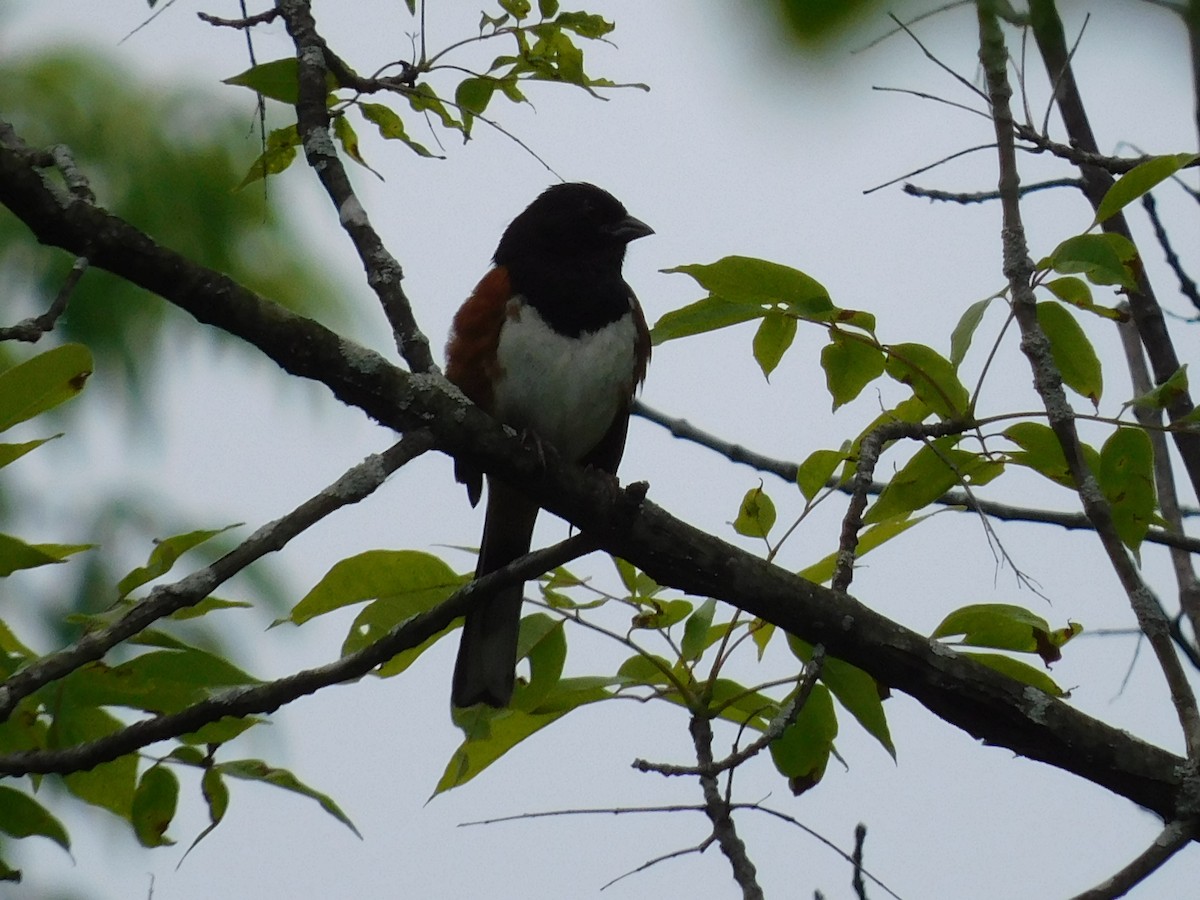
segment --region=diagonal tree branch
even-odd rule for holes
[[[299,61],[299,98],[296,106],[298,127],[307,159],[337,210],[339,222],[350,237],[364,267],[368,283],[376,293],[392,327],[398,349],[414,372],[428,372],[436,369],[428,340],[417,325],[410,302],[402,287],[403,272],[399,263],[383,244],[355,193],[334,146],[329,127],[325,62],[328,50],[322,38],[317,33],[308,3],[303,0],[280,0],[277,4],[295,44]]]
[[[1098,148],[1071,65],[1062,23],[1053,0],[1030,0],[1030,21],[1037,44],[1051,79],[1057,82],[1056,101],[1072,145],[1082,151],[1096,153]],[[1142,266],[1137,268],[1137,290],[1128,293],[1130,307],[1149,360],[1155,383],[1160,385],[1179,369],[1180,363],[1153,288]],[[1200,497],[1200,433],[1190,429],[1181,428],[1173,431],[1172,436],[1196,494]],[[1110,172],[1096,165],[1080,163],[1079,170],[1084,182],[1083,190],[1093,208],[1097,208],[1114,181]],[[1168,418],[1174,422],[1188,415],[1194,408],[1192,400],[1186,391],[1178,391],[1167,407]],[[1100,224],[1104,232],[1119,234],[1132,242],[1133,238],[1124,215],[1120,211]]]
[[[766,456],[742,445],[729,442],[682,419],[672,417],[637,400],[634,406],[634,414],[663,427],[675,437],[710,449],[733,462],[749,466],[757,471],[774,475],[789,483],[795,484],[799,467],[797,463]],[[1050,524],[1070,530],[1095,530],[1085,513],[1060,511],[1018,506],[979,498],[962,490],[951,490],[933,502],[941,505],[984,514],[997,520]],[[1173,531],[1152,527],[1146,535],[1145,541],[1200,554],[1200,538],[1189,536],[1181,530]],[[854,486],[832,478],[826,486],[850,495],[854,490]],[[887,486],[883,482],[871,481],[867,488],[868,495],[877,496]],[[1181,508],[1179,513],[1184,517],[1198,515],[1198,510]]]
[[[1021,348],[1032,368],[1034,384],[1046,409],[1048,421],[1057,438],[1084,509],[1095,526],[1098,537],[1163,671],[1181,725],[1190,761],[1200,757],[1200,711],[1182,665],[1175,651],[1168,621],[1118,535],[1113,522],[1112,511],[1082,453],[1082,447],[1071,408],[1046,335],[1038,321],[1032,278],[1035,269],[1029,256],[1021,214],[1011,106],[1012,89],[1007,78],[1008,53],[993,3],[983,2],[977,8],[980,33],[980,59],[988,84],[997,140],[1000,195],[1003,214],[1002,237],[1004,274],[1008,280],[1014,314],[1022,335]]]
[[[1123,896],[1163,866],[1178,852],[1195,838],[1195,827],[1183,821],[1175,821],[1168,824],[1147,849],[1120,871],[1095,887],[1076,896],[1073,900],[1113,900]]]
[[[161,246],[123,220],[91,204],[60,197],[42,181],[28,153],[0,145],[0,199],[41,241],[77,255],[85,243],[93,246],[92,263],[154,292],[198,319],[246,340],[291,374],[320,381],[339,399],[398,431],[429,428],[435,447],[521,487],[534,501],[592,535],[606,549],[630,561],[661,584],[727,602],[795,634],[915,698],[935,714],[981,740],[1074,773],[1172,820],[1183,791],[1182,759],[988,668],[885,618],[854,599],[813,584],[691,526],[653,504],[621,491],[613,479],[565,465],[549,453],[542,459],[438,377],[412,377],[370,351],[309,320],[280,308],[222,275]]]
[[[0,776],[55,773],[62,774],[85,770],[136,751],[158,741],[179,737],[223,718],[274,712],[285,704],[329,686],[360,678],[401,652],[416,647],[443,630],[475,604],[507,586],[539,576],[595,549],[594,542],[586,535],[578,534],[551,547],[531,553],[503,568],[467,584],[435,608],[406,620],[369,646],[326,665],[301,671],[263,684],[227,689],[178,713],[154,716],[90,742],[62,749],[26,751],[0,756]]]
[[[7,719],[20,701],[42,687],[87,663],[100,659],[113,647],[144,629],[157,620],[200,602],[222,583],[268,553],[282,549],[290,540],[335,510],[363,499],[381,485],[391,473],[429,448],[433,442],[427,432],[416,431],[407,436],[382,454],[371,456],[349,470],[335,482],[285,516],[260,528],[243,542],[210,565],[172,584],[154,588],[148,597],[134,605],[124,616],[107,628],[86,634],[68,647],[43,657],[17,672],[0,685],[0,722]]]

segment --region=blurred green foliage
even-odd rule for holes
[[[234,191],[248,162],[260,152],[253,103],[228,104],[218,95],[146,83],[111,60],[90,51],[63,49],[0,61],[0,94],[4,99],[3,115],[30,146],[68,145],[101,204],[184,255],[223,272],[290,309],[338,320],[335,302],[339,295],[286,217],[290,205],[260,191]],[[56,334],[89,345],[97,359],[97,373],[124,375],[128,397],[137,398],[139,384],[152,377],[162,351],[167,304],[105,272],[90,270],[82,279]],[[73,260],[61,251],[38,246],[21,223],[0,208],[0,279],[9,287],[3,315],[4,324],[45,311],[58,291]],[[216,330],[196,329],[216,340],[231,340]]]
[[[876,0],[777,0],[777,6],[781,17],[789,28],[789,32],[798,44],[805,48],[816,48],[832,43],[851,30],[856,25],[867,21],[869,15],[883,6]]]

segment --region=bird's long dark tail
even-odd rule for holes
[[[513,694],[518,639],[524,584],[518,584],[501,591],[466,614],[452,684],[452,703],[459,708],[479,703],[501,708],[508,704]],[[532,533],[539,509],[537,505],[516,490],[489,478],[487,509],[476,577],[495,571],[529,552]]]

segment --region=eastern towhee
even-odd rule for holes
[[[505,230],[494,256],[494,264],[455,315],[447,347],[446,376],[475,403],[503,423],[551,448],[567,460],[614,473],[622,456],[634,392],[645,376],[651,345],[644,315],[621,270],[627,243],[654,232],[607,192],[586,182],[553,185],[533,201]],[[453,680],[452,701],[459,708],[478,703],[506,707],[513,694],[523,583],[503,590],[466,614]],[[489,475],[487,511],[475,577],[495,571],[527,553],[539,507],[520,492]],[[466,485],[473,506],[479,501],[483,473],[456,463],[456,477]]]

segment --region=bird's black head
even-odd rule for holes
[[[535,199],[507,228],[495,253],[496,264],[510,266],[523,258],[555,256],[576,257],[615,256],[618,266],[630,241],[654,233],[649,226],[628,214],[624,206],[607,191],[587,183],[565,183],[551,186]]]

